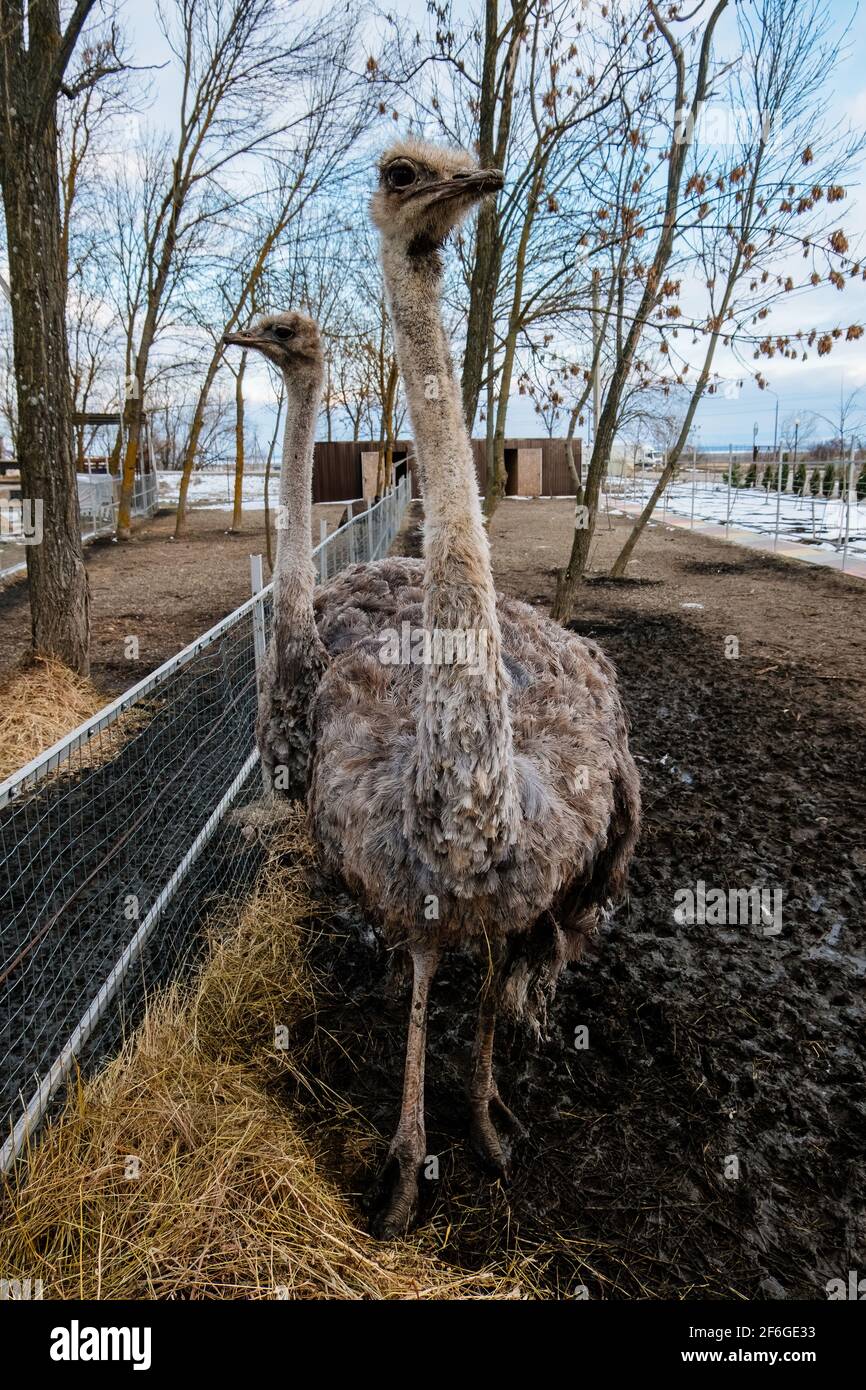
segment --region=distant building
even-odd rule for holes
[[[655,454],[653,450],[648,451],[644,445],[636,441],[629,441],[616,437],[612,443],[607,471],[609,476],[625,476],[644,466],[647,453],[651,453],[655,462]]]
[[[345,501],[363,498],[370,501],[375,494],[378,468],[379,446],[375,441],[316,442],[314,462],[313,501],[319,503]],[[506,496],[555,496],[574,495],[575,489],[568,465],[566,440],[542,438],[538,439],[509,439],[505,441]],[[420,496],[420,488],[411,440],[400,440],[395,443],[393,453],[395,483],[408,472],[412,478],[413,496]],[[484,492],[487,480],[486,443],[484,439],[472,439],[472,445],[480,492]],[[573,442],[575,465],[581,471],[581,443],[576,438]]]

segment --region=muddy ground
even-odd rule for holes
[[[497,1048],[501,1091],[530,1131],[516,1147],[514,1179],[506,1190],[484,1178],[467,1148],[463,1086],[473,1025],[476,974],[466,963],[452,962],[438,976],[432,1000],[428,1073],[428,1148],[440,1158],[440,1178],[428,1184],[425,1218],[439,1234],[444,1256],[467,1266],[516,1245],[539,1252],[545,1286],[566,1298],[585,1288],[591,1298],[770,1299],[824,1297],[826,1281],[866,1267],[863,1164],[866,1112],[863,1078],[866,954],[864,911],[866,744],[863,702],[866,596],[862,583],[658,527],[646,538],[628,583],[591,582],[580,593],[575,628],[599,639],[618,667],[643,780],[645,820],[628,899],[610,919],[582,964],[565,976],[544,1043],[504,1033]],[[350,902],[342,899],[313,953],[332,991],[308,1026],[309,1084],[291,1098],[317,1130],[330,1123],[333,1164],[342,1184],[362,1201],[376,1157],[342,1145],[343,1120],[333,1123],[333,1089],[387,1140],[398,1108],[407,998]],[[493,528],[494,564],[501,589],[545,606],[553,593],[551,570],[569,544],[569,504],[512,502],[499,509]],[[782,934],[767,937],[761,925],[677,925],[674,893],[700,880],[710,887],[782,890]],[[592,563],[597,572],[607,567],[625,533],[601,529]],[[739,658],[725,658],[725,637],[739,638]],[[588,1028],[588,1048],[575,1048],[575,1029]]]

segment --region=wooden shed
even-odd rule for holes
[[[313,499],[317,504],[374,497],[379,445],[374,441],[334,441],[315,443]],[[575,490],[568,466],[566,440],[541,438],[537,439],[507,439],[505,443],[506,496],[555,496],[574,495]],[[394,446],[394,479],[398,482],[408,469],[413,481],[413,496],[420,496],[412,440],[398,440]],[[484,492],[487,479],[485,439],[472,439],[472,445],[480,491]],[[573,446],[576,466],[581,468],[581,442],[575,439]]]

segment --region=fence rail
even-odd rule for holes
[[[0,784],[0,1055],[4,1058],[0,1086],[0,1171],[11,1168],[75,1066],[91,1066],[112,1053],[156,986],[197,960],[201,947],[201,923],[213,896],[243,894],[261,863],[261,849],[226,818],[240,797],[258,790],[258,756],[254,740],[257,630],[269,628],[272,587],[267,586],[144,680]],[[411,496],[406,482],[326,538],[314,553],[321,572],[331,576],[351,560],[365,561],[386,553]]]

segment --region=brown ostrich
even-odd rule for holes
[[[306,794],[313,699],[329,657],[392,621],[397,607],[420,597],[421,562],[386,560],[353,567],[317,590],[311,538],[312,479],[315,431],[323,387],[323,354],[318,324],[301,312],[293,310],[265,316],[247,330],[226,334],[223,342],[261,353],[279,369],[285,383],[287,410],[280,481],[278,547],[273,579],[273,623],[261,680],[256,732],[263,765],[270,787],[294,799]],[[269,822],[273,816],[266,805],[243,808],[242,819]]]
[[[413,142],[394,147],[382,159],[371,211],[381,239],[381,260],[424,490],[425,518],[421,604],[412,592],[391,618],[395,631],[422,629],[428,647],[419,660],[397,661],[382,631],[361,637],[330,659],[314,701],[309,811],[311,827],[323,858],[379,921],[390,943],[407,948],[414,968],[401,1114],[383,1175],[384,1201],[373,1228],[386,1239],[405,1229],[417,1203],[419,1171],[425,1158],[424,1073],[428,994],[442,951],[465,947],[477,953],[483,972],[470,1089],[472,1139],[484,1160],[496,1173],[507,1173],[508,1135],[516,1123],[499,1096],[492,1069],[495,1020],[501,1006],[538,1024],[562,966],[575,958],[605,903],[621,894],[639,827],[639,778],[628,747],[626,720],[611,664],[598,649],[514,600],[496,600],[471,451],[441,315],[442,248],[448,235],[480,198],[502,186],[500,174],[479,169],[467,154]],[[447,660],[442,634],[461,637],[473,660]]]

